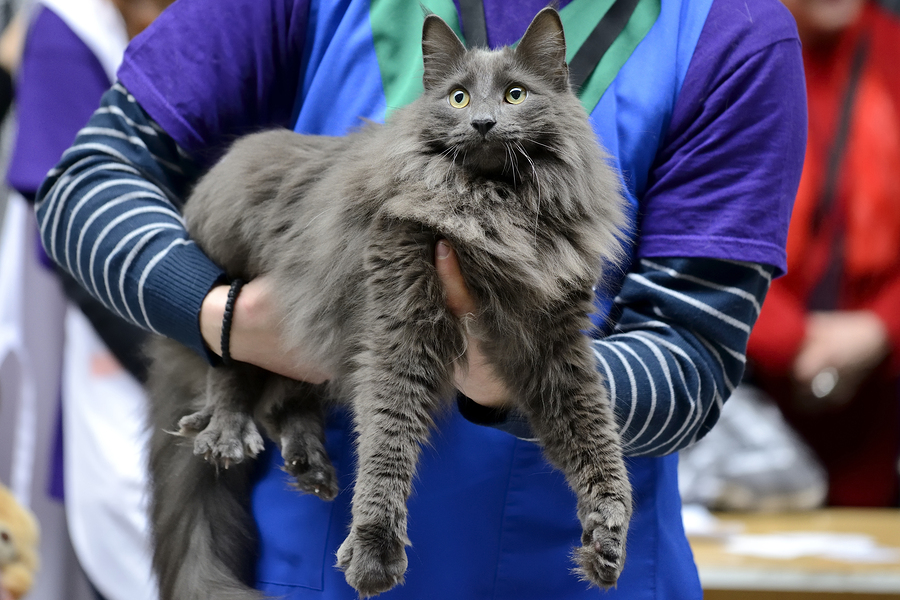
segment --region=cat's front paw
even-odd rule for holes
[[[578,565],[577,572],[583,578],[600,587],[607,588],[614,587],[624,566],[627,534],[631,510],[619,501],[611,501],[598,512],[591,512],[583,520],[582,547],[575,550],[575,559]]]
[[[182,434],[187,435],[194,434],[194,454],[203,457],[209,462],[221,467],[227,468],[232,464],[240,463],[246,458],[253,458],[264,449],[264,441],[254,421],[249,415],[239,412],[216,409],[210,413],[205,411],[186,416],[179,423]]]
[[[408,562],[404,546],[409,544],[407,539],[393,535],[387,527],[359,525],[352,528],[350,533],[337,551],[337,566],[344,571],[346,581],[364,598],[371,597],[386,591],[403,582]]]

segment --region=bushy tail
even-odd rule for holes
[[[198,409],[205,389],[207,365],[189,350],[172,341],[157,339],[151,344],[150,353],[153,360],[148,384],[151,400],[151,446],[150,450],[151,520],[153,539],[153,566],[159,581],[160,600],[261,600],[264,596],[247,585],[253,580],[257,543],[257,534],[249,506],[251,464],[243,463],[222,471],[193,454],[192,440],[172,435],[180,418]]]

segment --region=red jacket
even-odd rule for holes
[[[900,446],[900,234],[900,67],[900,20],[870,2],[857,23],[842,35],[836,46],[825,52],[804,51],[809,111],[809,137],[806,160],[788,238],[788,274],[773,283],[749,343],[748,356],[757,382],[780,402],[786,417],[814,448],[828,470],[831,478],[829,503],[837,505],[896,505],[898,496],[897,459]],[[839,230],[843,232],[844,248],[838,310],[870,310],[877,314],[887,328],[892,350],[888,359],[871,374],[852,401],[841,409],[812,415],[798,411],[791,399],[791,368],[804,340],[808,297],[832,260],[833,239]],[[816,235],[812,233],[812,215],[821,193],[829,150],[835,135],[854,54],[861,36],[866,36],[870,46],[857,90],[833,208]]]

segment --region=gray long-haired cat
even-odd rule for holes
[[[231,277],[248,279],[268,273],[285,314],[285,338],[317,353],[314,358],[336,375],[322,387],[293,381],[245,364],[212,368],[174,341],[158,341],[151,378],[154,429],[151,456],[154,562],[164,600],[249,599],[260,596],[246,585],[254,564],[255,532],[248,508],[250,463],[263,444],[256,422],[277,442],[298,488],[331,500],[338,492],[335,472],[324,449],[323,405],[331,400],[350,404],[358,434],[358,467],[349,533],[337,554],[337,565],[362,596],[376,595],[404,581],[407,507],[421,442],[426,442],[434,416],[452,396],[454,366],[464,359],[466,330],[486,341],[483,348],[531,424],[549,460],[563,471],[577,495],[577,514],[583,526],[582,546],[574,554],[581,575],[604,588],[615,584],[623,564],[632,496],[610,407],[585,331],[602,263],[622,255],[617,233],[624,224],[621,190],[579,102],[569,88],[562,26],[556,11],[547,8],[536,17],[516,49],[467,51],[450,28],[436,16],[426,16],[423,33],[425,95],[392,115],[385,126],[370,125],[344,138],[302,136],[282,130],[241,138],[199,184],[184,211],[191,235]],[[433,260],[435,241],[447,238],[458,253],[466,283],[481,307],[475,318],[461,320],[449,313]],[[194,443],[185,445],[166,433],[176,425]]]

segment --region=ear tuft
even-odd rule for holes
[[[428,14],[425,19],[423,26],[422,46],[424,65],[424,73],[423,82],[426,90],[431,89],[440,82],[445,81],[449,73],[466,52],[465,47],[455,33],[444,20],[434,14]]]
[[[557,11],[551,7],[547,7],[539,12],[533,20],[516,48],[516,57],[528,67],[540,74],[547,77],[563,89],[568,88],[568,68],[565,61],[566,51],[565,37],[561,20]]]

